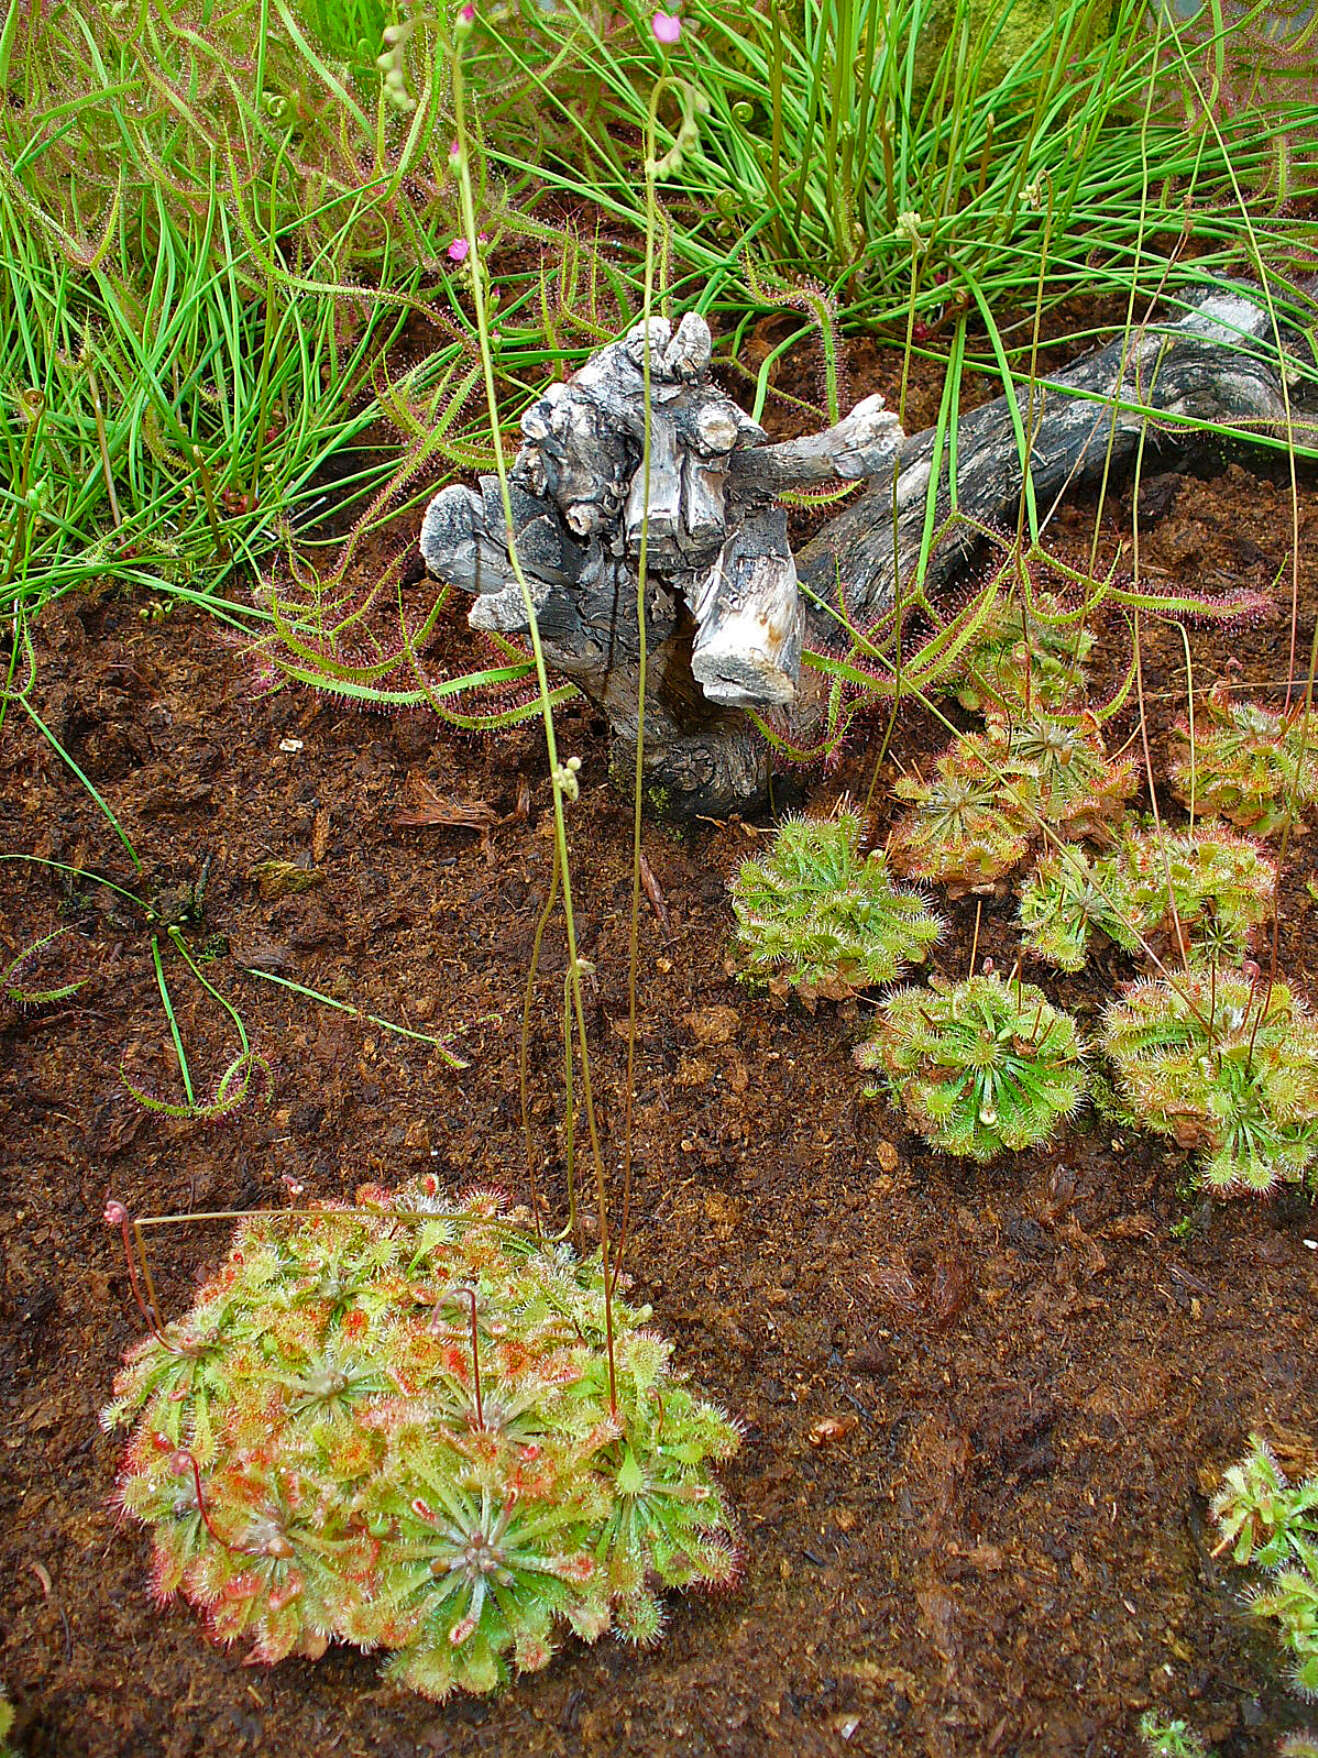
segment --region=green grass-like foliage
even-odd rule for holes
[[[1094,633],[1068,616],[1056,593],[1037,594],[1037,615],[1014,594],[999,602],[985,624],[978,640],[957,670],[953,692],[963,708],[976,713],[1002,706],[1025,712],[1071,708],[1084,700],[1087,682],[1082,663],[1094,645]]]
[[[153,1591],[162,1602],[178,1591],[202,1610],[217,1641],[251,1640],[254,1661],[321,1655],[331,1638],[390,1653],[386,1674],[439,1701],[455,1689],[479,1693],[548,1662],[564,1626],[591,1642],[611,1628],[622,1638],[650,1644],[662,1630],[661,1589],[731,1582],[738,1564],[729,1518],[709,1465],[736,1451],[739,1431],[721,1411],[693,1396],[669,1368],[670,1345],[645,1326],[651,1310],[612,1302],[618,1406],[610,1413],[605,1345],[605,1290],[600,1263],[536,1241],[489,1191],[448,1200],[432,1176],[391,1192],[367,1185],[353,1210],[243,1220],[227,1259],[184,1318],[132,1349],[102,1420],[107,1429],[137,1421],[117,1488],[121,1507],[153,1530]]]
[[[1075,1112],[1088,1086],[1082,1045],[1074,1019],[1051,1005],[1038,987],[1006,981],[996,973],[953,982],[935,975],[928,989],[907,986],[885,1001],[874,1035],[854,1051],[858,1067],[879,1072],[880,1081],[864,1089],[867,1097],[887,1091],[924,1138],[940,1150],[986,1162],[1005,1150],[1015,1152],[1049,1141],[1062,1121]]]
[[[1256,930],[1270,918],[1276,879],[1275,866],[1253,842],[1209,822],[1188,830],[1173,830],[1131,819],[1115,850],[1092,859],[1080,846],[1051,851],[1038,862],[1022,889],[1019,914],[1026,948],[1068,972],[1079,971],[1087,961],[1093,936],[1100,933],[1131,954],[1151,947],[1162,958],[1183,949],[1193,960],[1237,964],[1248,950]]]
[[[1046,824],[1059,833],[1079,837],[1104,835],[1136,784],[1132,761],[1108,759],[1097,725],[1088,720],[1073,726],[1042,715],[1011,723],[1004,715],[991,715],[983,733],[960,733],[937,759],[932,782],[908,775],[895,783],[894,794],[912,805],[897,823],[891,845],[894,866],[908,876],[942,882],[957,890],[995,881],[1019,864]]]
[[[1181,720],[1175,729],[1179,744],[1170,772],[1174,793],[1188,803],[1192,793],[1198,806],[1221,814],[1232,823],[1259,836],[1271,836],[1283,828],[1289,805],[1298,815],[1318,802],[1318,726],[1306,724],[1301,703],[1286,714],[1236,696],[1219,684],[1196,708],[1193,749],[1188,721]]]
[[[280,626],[263,632],[320,680],[342,667],[359,700],[381,677],[358,677],[373,631],[361,629],[347,557],[306,566],[332,533],[318,520],[327,498],[373,527],[433,489],[436,465],[480,471],[493,463],[463,269],[446,252],[463,228],[449,155],[454,136],[450,21],[434,8],[345,0],[64,0],[57,6],[14,4],[0,15],[0,615],[34,614],[59,593],[131,585],[163,610],[179,595],[211,603],[218,585],[265,554],[278,554]],[[536,240],[521,269],[490,283],[500,303],[499,363],[519,398],[573,347],[606,340],[631,321],[636,245],[604,255],[570,226],[545,225],[488,174],[480,131],[491,128],[529,181],[547,136],[514,60],[479,32],[467,55],[467,79],[480,92],[479,121],[468,131],[482,235]],[[218,600],[219,614],[254,631],[273,620],[265,607]],[[398,588],[376,554],[369,572],[389,606]],[[406,326],[422,345],[395,352]],[[368,699],[403,707],[394,688]],[[414,697],[425,691],[397,655]]]
[[[1211,1513],[1221,1532],[1221,1550],[1229,1550],[1235,1563],[1267,1572],[1261,1585],[1250,1596],[1248,1603],[1252,1616],[1274,1621],[1278,1635],[1294,1660],[1293,1687],[1308,1698],[1318,1698],[1318,1475],[1311,1475],[1296,1484],[1289,1481],[1265,1442],[1255,1434],[1246,1457],[1227,1471],[1220,1489],[1211,1504]]]
[[[1280,980],[1270,986],[1243,971],[1224,972],[1213,969],[1182,973],[1175,988],[1159,980],[1134,984],[1106,1010],[1101,1044],[1116,1069],[1118,1094],[1140,1126],[1173,1138],[1180,1147],[1201,1151],[1200,1180],[1210,1191],[1269,1191],[1279,1182],[1313,1181],[1311,1169],[1318,1152],[1318,1028],[1300,999]]]
[[[862,824],[859,813],[844,809],[827,818],[796,818],[783,821],[766,856],[745,862],[729,883],[745,977],[771,976],[811,997],[839,999],[860,990],[893,980],[907,966],[922,962],[944,927],[920,892],[894,884],[885,855],[876,851],[867,857],[858,853]]]
[[[1180,230],[1179,202],[1192,187],[1206,251],[1257,230],[1256,258],[1280,265],[1300,246],[1301,213],[1240,215],[1238,190],[1309,188],[1313,161],[1311,86],[1297,70],[1281,91],[1256,91],[1191,128],[1187,112],[1197,80],[1216,97],[1222,91],[1220,60],[1241,64],[1250,51],[1235,25],[1212,32],[1215,77],[1151,22],[1145,0],[1075,0],[1060,6],[1029,0],[859,0],[762,8],[723,0],[686,0],[680,45],[665,51],[650,33],[651,8],[632,0],[605,9],[565,4],[492,10],[481,26],[502,36],[543,84],[529,108],[557,138],[541,169],[547,199],[578,199],[583,184],[605,193],[614,216],[643,220],[643,189],[632,144],[647,124],[647,98],[661,76],[684,82],[660,106],[658,144],[676,255],[704,274],[709,251],[749,220],[757,250],[781,272],[845,286],[854,311],[888,322],[908,309],[931,327],[981,292],[992,308],[1032,290],[1031,271],[1047,261],[1047,299],[1063,290],[1125,290],[1132,276],[1175,292],[1200,265],[1158,254],[1167,218]],[[487,129],[494,164],[514,154],[499,131]],[[1268,43],[1252,57],[1276,65],[1279,45]],[[1147,165],[1176,180],[1151,189]]]

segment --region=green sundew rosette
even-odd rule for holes
[[[858,1067],[879,1073],[881,1080],[863,1089],[868,1097],[886,1093],[925,1139],[942,1151],[987,1163],[1003,1152],[1019,1152],[1045,1143],[1079,1107],[1088,1085],[1083,1046],[1074,1019],[1050,1003],[1040,989],[991,974],[954,982],[935,976],[927,988],[906,987],[886,1000],[872,1036],[853,1052]]]
[[[729,885],[737,927],[737,948],[745,981],[762,980],[777,993],[794,987],[808,1006],[818,999],[838,1000],[890,981],[926,958],[945,926],[919,890],[895,884],[886,857],[877,851],[865,856],[858,853],[862,824],[860,814],[844,809],[827,818],[788,818],[779,827],[770,850],[762,857],[745,861]]]
[[[1084,968],[1094,934],[1101,934],[1127,953],[1138,954],[1150,947],[1172,957],[1180,946],[1191,963],[1237,965],[1272,912],[1276,869],[1257,843],[1208,819],[1189,830],[1173,830],[1131,817],[1123,824],[1116,849],[1093,859],[1077,844],[1043,855],[1021,888],[1019,917],[1025,948],[1070,973]]]
[[[1300,705],[1286,714],[1234,695],[1220,683],[1197,705],[1193,741],[1186,719],[1173,727],[1174,754],[1170,775],[1173,793],[1185,804],[1194,799],[1201,810],[1216,812],[1247,833],[1266,838],[1280,833],[1292,809],[1298,817],[1318,802],[1318,749]]]
[[[1115,1071],[1118,1095],[1143,1128],[1172,1138],[1180,1147],[1200,1151],[1199,1182],[1214,1193],[1269,1192],[1279,1183],[1314,1183],[1314,1164],[1318,1157],[1318,1025],[1286,984],[1245,971],[1195,970],[1178,974],[1175,983],[1149,981],[1136,984],[1106,1010],[1101,1044]]]
[[[610,1406],[602,1265],[530,1234],[499,1195],[481,1190],[450,1201],[432,1177],[391,1192],[366,1186],[355,1208],[280,1217],[256,1214],[239,1226],[228,1258],[186,1317],[131,1350],[102,1420],[107,1429],[135,1423],[116,1491],[120,1508],[151,1528],[156,1599],[180,1593],[200,1609],[215,1640],[249,1642],[253,1661],[319,1657],[332,1639],[387,1653],[386,1675],[439,1701],[455,1689],[481,1694],[548,1663],[564,1633],[651,1643],[661,1634],[664,1589],[730,1584],[739,1566],[733,1523],[710,1468],[738,1448],[737,1426],[671,1371],[671,1345],[645,1327],[651,1310],[612,1300],[617,1404]],[[473,1364],[473,1307],[480,1385]]]
[[[1274,1622],[1277,1635],[1293,1657],[1292,1684],[1302,1695],[1318,1699],[1318,1475],[1294,1483],[1285,1476],[1265,1440],[1252,1434],[1246,1458],[1228,1469],[1209,1510],[1223,1540],[1214,1554],[1230,1549],[1233,1562],[1267,1572],[1246,1600],[1250,1615]]]
[[[1105,872],[1097,869],[1080,845],[1067,845],[1065,852],[1051,851],[1040,859],[1022,887],[1017,915],[1026,949],[1067,973],[1078,972],[1087,962],[1091,938],[1095,932],[1109,934],[1118,924],[1112,900],[1104,884]]]

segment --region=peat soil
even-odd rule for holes
[[[144,603],[90,597],[55,605],[38,625],[34,707],[111,807],[143,861],[140,876],[93,800],[29,719],[11,706],[0,745],[0,847],[110,876],[175,921],[271,1066],[273,1088],[218,1125],[161,1116],[131,1097],[122,1079],[175,1101],[183,1093],[143,910],[101,885],[33,863],[0,867],[0,960],[59,932],[14,979],[30,989],[83,982],[76,994],[1,1019],[0,1673],[18,1708],[18,1749],[34,1758],[189,1758],[202,1754],[745,1754],[1134,1755],[1141,1710],[1186,1715],[1226,1758],[1268,1753],[1303,1718],[1271,1642],[1242,1617],[1239,1573],[1213,1554],[1205,1497],[1253,1430],[1301,1453],[1318,1429],[1318,1214],[1301,1194],[1209,1204],[1193,1193],[1187,1154],[1084,1116],[1046,1149],[982,1169],[932,1152],[879,1104],[861,1101],[849,1054],[874,1000],[807,1013],[751,994],[729,975],[726,881],[762,833],[742,822],[643,832],[666,918],[645,902],[641,920],[632,1297],[651,1301],[684,1369],[747,1425],[727,1482],[744,1527],[745,1579],[727,1596],[675,1599],[660,1648],[576,1644],[496,1699],[433,1704],[379,1682],[375,1659],[346,1650],[264,1671],[208,1644],[190,1608],[149,1602],[146,1535],[110,1510],[119,1444],[96,1424],[122,1352],[141,1332],[118,1242],[101,1221],[108,1194],[146,1215],[313,1201],[427,1171],[529,1195],[518,1104],[518,1030],[530,949],[551,866],[542,740],[532,728],[460,738],[420,714],[377,718],[295,690],[260,698],[212,619],[186,608],[153,622]],[[581,799],[571,812],[582,951],[596,966],[588,1023],[608,1161],[620,1163],[630,892],[630,808],[609,789],[605,730],[586,707],[562,713],[562,748],[583,758]],[[1289,587],[1290,486],[1221,463],[1141,490],[1143,571],[1205,589]],[[530,1059],[540,1183],[558,1213],[564,1200],[557,1010],[565,953],[550,933],[532,1015]],[[161,967],[200,1098],[239,1052],[234,1026],[165,939]],[[1246,630],[1192,632],[1197,688],[1232,665],[1276,701],[1290,638],[1287,616]],[[1280,970],[1318,995],[1312,832],[1292,845],[1281,919]],[[227,1245],[223,1222],[155,1232],[153,1270],[163,1309],[177,1314]],[[1149,627],[1143,677],[1157,771],[1186,691],[1180,635]],[[1076,979],[1024,968],[1089,1023],[1133,966],[1110,951]],[[832,771],[802,777],[811,804],[868,787],[883,716]],[[1318,595],[1318,500],[1300,485],[1300,652],[1307,654]],[[984,897],[977,951],[1008,970],[1017,954],[1012,895]],[[977,913],[975,898],[956,903],[933,968],[964,973]],[[925,711],[903,711],[885,775],[946,737]],[[1048,538],[1063,555],[1087,557],[1096,509],[1079,503],[1054,519]],[[478,827],[397,822],[434,799],[468,808]],[[368,1014],[453,1041],[468,1068],[364,1018]],[[1129,488],[1103,511],[1104,560],[1131,530]],[[362,1010],[339,1011],[248,974],[254,967]],[[882,356],[853,390],[896,388]],[[205,867],[204,916],[190,909]]]

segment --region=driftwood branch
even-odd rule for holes
[[[675,330],[658,318],[597,353],[567,384],[556,385],[523,416],[524,443],[511,475],[515,541],[549,662],[601,706],[612,726],[623,774],[631,775],[641,666],[637,603],[642,531],[646,531],[646,776],[653,807],[674,814],[721,814],[759,803],[767,786],[770,753],[740,710],[777,709],[796,732],[808,728],[817,707],[799,669],[803,639],[824,649],[837,641],[831,608],[868,622],[892,603],[895,579],[908,577],[919,553],[935,447],[934,432],[906,437],[878,397],[867,398],[833,429],[777,445],[709,379],[710,335],[703,319],[688,313]],[[1107,468],[1119,475],[1143,440],[1147,453],[1184,441],[1191,423],[1279,428],[1286,417],[1283,378],[1295,365],[1276,345],[1268,312],[1246,293],[1223,287],[1179,321],[1146,326],[1042,381],[1003,397],[963,417],[957,429],[958,507],[981,524],[1015,512],[1024,483],[1016,424],[1029,439],[1030,478],[1040,508]],[[476,489],[452,485],[434,498],[425,515],[420,544],[430,573],[473,594],[471,626],[513,635],[527,631],[525,598],[511,568],[498,480],[486,477]],[[784,490],[869,477],[874,482],[794,558],[779,496]],[[936,549],[924,585],[935,594],[965,562],[971,533]],[[649,468],[643,469],[644,367],[648,352],[651,390]],[[945,463],[934,517],[941,522],[950,505]]]
[[[1132,461],[1143,435],[1146,457],[1193,437],[1191,424],[1210,423],[1229,428],[1283,430],[1287,410],[1282,375],[1294,366],[1276,347],[1268,309],[1250,295],[1225,287],[1178,321],[1152,324],[1117,339],[1062,371],[1016,390],[1013,397],[1023,432],[1032,435],[1029,473],[1040,510],[1062,493],[1094,482],[1107,464],[1116,480]],[[892,483],[873,486],[834,519],[797,559],[800,577],[815,593],[836,604],[838,579],[844,583],[847,602],[862,616],[890,605],[898,566],[904,579],[913,571],[921,542],[936,433],[930,430],[907,439],[902,448],[896,493],[896,545]],[[958,504],[969,516],[986,522],[1018,507],[1024,478],[1010,405],[1005,395],[962,418],[957,428]],[[936,593],[963,562],[965,551],[941,546],[925,584]],[[941,523],[951,505],[945,468],[934,518]]]

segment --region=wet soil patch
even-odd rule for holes
[[[274,1097],[214,1126],[153,1115],[128,1095],[121,1074],[171,1100],[182,1090],[142,909],[105,888],[36,864],[0,868],[0,959],[59,929],[38,969],[77,995],[3,1016],[0,1094],[5,1169],[0,1292],[0,1671],[18,1705],[25,1754],[181,1758],[210,1753],[519,1754],[1133,1754],[1141,1709],[1187,1714],[1227,1758],[1272,1751],[1277,1730],[1303,1720],[1268,1646],[1240,1617],[1237,1577],[1211,1554],[1203,1491],[1255,1429],[1282,1435],[1317,1427],[1318,1216],[1300,1195],[1209,1205],[1188,1194],[1187,1155],[1086,1118],[1044,1151],[982,1170],[933,1153],[881,1107],[861,1102],[849,1056],[870,1004],[805,1012],[750,995],[728,975],[726,879],[758,838],[744,823],[644,832],[668,921],[642,916],[631,1276],[701,1386],[747,1422],[745,1447],[726,1476],[744,1525],[746,1576],[731,1595],[674,1601],[662,1647],[576,1646],[496,1700],[433,1705],[379,1683],[375,1660],[346,1651],[264,1672],[207,1645],[191,1610],[149,1603],[144,1533],[117,1526],[110,1505],[118,1447],[96,1424],[122,1350],[140,1333],[117,1243],[100,1221],[108,1192],[145,1214],[331,1198],[424,1171],[528,1193],[517,1100],[519,1012],[535,922],[549,885],[548,795],[535,731],[460,738],[423,716],[375,717],[305,693],[254,698],[246,670],[198,611],[145,620],[138,603],[65,599],[40,622],[33,706],[115,811],[143,861],[138,875],[94,803],[29,720],[11,708],[0,753],[0,847],[108,875],[176,924],[271,1066]],[[631,814],[607,784],[605,728],[581,705],[562,713],[561,745],[585,765],[572,823],[583,953],[596,964],[588,1024],[608,1157],[617,1164],[625,1053]],[[1200,587],[1289,584],[1290,488],[1235,468],[1140,489],[1142,566]],[[556,1016],[565,953],[551,933],[532,1019],[531,1064],[540,1184],[556,1213],[564,1201]],[[162,962],[195,1083],[211,1089],[239,1049],[232,1025],[165,940]],[[1191,635],[1197,686],[1232,664],[1275,698],[1290,640],[1286,621]],[[227,1227],[200,1223],[158,1236],[152,1259],[162,1305],[176,1313],[225,1248]],[[1281,969],[1317,994],[1311,837],[1297,840],[1285,882]],[[1156,764],[1185,700],[1178,634],[1149,626],[1143,679]],[[1025,970],[1089,1024],[1130,965],[1109,955],[1076,979]],[[1302,488],[1300,652],[1307,653],[1318,590],[1318,502]],[[802,777],[813,802],[868,788],[876,744],[856,738],[833,773]],[[1017,954],[1012,897],[983,899],[978,950],[1008,969]],[[1073,560],[1087,557],[1096,509],[1077,504],[1056,516],[1048,540]],[[887,774],[946,738],[926,712],[906,712]],[[965,971],[977,906],[959,902],[934,968]],[[478,823],[400,826],[420,783]],[[454,1072],[430,1044],[384,1031],[367,1013],[451,1041],[470,1066]],[[251,969],[287,977],[361,1011],[339,1012],[262,981]],[[1130,538],[1129,490],[1104,511],[1106,552]]]

